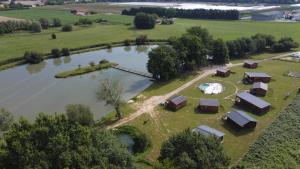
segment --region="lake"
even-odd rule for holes
[[[22,115],[32,121],[39,112],[46,112],[52,114],[56,112],[64,112],[65,105],[70,104],[84,104],[89,106],[94,114],[95,119],[99,119],[113,110],[110,106],[106,105],[104,101],[97,100],[96,92],[104,79],[118,79],[122,83],[124,91],[124,100],[126,101],[138,94],[152,84],[150,79],[111,68],[106,70],[98,71],[83,75],[64,79],[57,79],[53,76],[60,72],[77,68],[78,65],[85,66],[92,61],[96,63],[103,59],[118,63],[121,67],[126,67],[143,72],[147,72],[146,66],[148,59],[148,52],[153,46],[132,46],[128,47],[118,47],[110,49],[101,50],[72,55],[72,56],[46,60],[41,63],[33,65],[24,65],[5,70],[0,72],[0,107],[10,110],[17,119]]]
[[[179,3],[157,2],[123,2],[121,3],[111,3],[109,4],[116,5],[135,6],[154,6],[168,8],[188,9],[210,9],[229,10],[249,11],[254,11],[270,9],[278,8],[281,6],[275,5],[262,5],[258,4],[252,5],[254,4],[239,5],[227,4],[229,5],[224,4],[212,3]]]

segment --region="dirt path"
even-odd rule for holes
[[[136,118],[145,113],[147,113],[152,117],[157,117],[155,114],[154,108],[159,105],[159,104],[172,96],[177,94],[185,89],[189,87],[198,81],[210,75],[215,73],[218,68],[229,68],[243,65],[243,63],[231,64],[231,63],[224,66],[220,66],[208,67],[203,69],[201,74],[192,80],[188,82],[176,89],[164,95],[158,96],[153,96],[143,102],[137,106],[137,111],[124,118],[113,124],[107,127],[110,128],[108,129],[118,127]],[[288,56],[292,54],[291,53],[288,53],[284,54],[265,59],[257,61],[260,62],[268,61],[270,60]]]

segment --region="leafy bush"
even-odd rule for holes
[[[96,66],[95,65],[95,63],[96,62],[93,61],[89,62],[89,65],[92,67]]]
[[[41,63],[39,62],[43,61],[43,57],[41,56],[42,55],[36,52],[28,52],[26,51],[23,57],[26,62],[27,63],[34,64]]]
[[[55,48],[51,50],[51,53],[53,58],[57,58],[61,57],[61,53],[59,49]]]
[[[55,27],[59,27],[63,24],[61,24],[61,20],[58,18],[54,18],[52,22],[52,26]]]
[[[41,25],[42,28],[44,29],[48,29],[49,25],[50,26],[49,22],[47,18],[40,18],[39,21]]]
[[[134,24],[136,28],[141,29],[153,29],[155,27],[156,21],[153,15],[142,13],[137,13],[134,19]]]
[[[147,35],[140,35],[136,37],[136,43],[137,45],[141,45],[145,44],[148,40],[148,39]]]
[[[87,126],[91,126],[94,122],[93,116],[92,112],[91,112],[89,107],[84,105],[78,104],[71,104],[67,105],[65,109],[66,109],[66,114],[69,120],[75,122],[77,122],[82,125]]]
[[[65,25],[62,27],[62,31],[65,32],[71,32],[73,29],[72,25]]]
[[[70,54],[69,48],[63,48],[61,51],[61,55],[64,56],[69,56]]]
[[[109,61],[105,59],[104,59],[100,61],[99,60],[99,64],[104,64],[109,63]]]
[[[125,39],[127,40],[124,40],[124,45],[126,46],[130,46],[131,42],[129,39]]]
[[[52,33],[51,36],[52,39],[56,39],[56,34],[54,33]]]
[[[93,23],[94,22],[90,19],[86,18],[81,18],[74,24],[77,25],[92,25]]]
[[[35,33],[41,32],[42,28],[40,23],[36,22],[33,22],[31,25],[30,30]]]

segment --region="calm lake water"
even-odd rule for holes
[[[6,70],[0,72],[0,106],[9,110],[14,114],[16,119],[23,116],[32,121],[39,112],[46,112],[52,114],[56,112],[64,112],[65,105],[70,104],[84,104],[89,106],[94,113],[96,119],[99,119],[113,109],[106,105],[104,101],[97,100],[96,93],[102,81],[108,78],[120,80],[123,86],[124,92],[124,100],[128,100],[136,95],[153,83],[148,79],[140,76],[113,69],[109,69],[95,72],[79,76],[62,79],[57,79],[53,76],[60,72],[77,68],[80,65],[85,66],[92,61],[96,63],[103,59],[118,63],[121,66],[137,70],[143,72],[147,72],[146,66],[148,59],[147,53],[153,46],[133,46],[129,47],[117,47],[112,49],[95,51],[73,55],[69,57],[64,57],[57,59],[50,59],[35,65],[24,65]]]

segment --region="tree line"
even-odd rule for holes
[[[238,20],[240,16],[240,15],[239,11],[235,10],[229,10],[203,9],[180,9],[170,8],[150,7],[142,7],[138,8],[130,8],[129,10],[125,9],[122,11],[122,15],[135,15],[138,13],[142,13],[140,12],[151,14],[156,14],[161,17],[172,17],[183,18],[204,19],[215,19],[234,20]]]
[[[225,42],[221,39],[214,39],[207,30],[201,27],[190,27],[185,34],[178,38],[174,37],[169,38],[170,45],[162,45],[149,51],[149,59],[147,66],[148,71],[153,74],[153,77],[158,80],[169,80],[185,72],[193,70],[197,68],[206,66],[209,64],[224,64],[228,63],[230,59],[247,58],[254,54],[265,52],[283,52],[288,51],[299,46],[299,44],[289,37],[284,37],[277,41],[275,39],[272,35],[261,34],[257,34],[249,38],[245,37]]]

